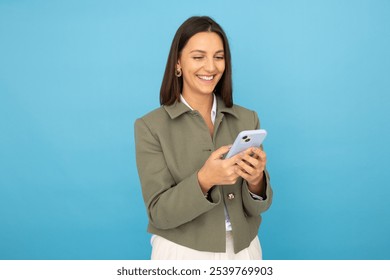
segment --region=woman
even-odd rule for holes
[[[265,169],[266,155],[260,148],[251,148],[228,159],[223,159],[238,133],[243,130],[259,129],[259,120],[255,112],[233,104],[230,51],[227,38],[221,27],[209,17],[191,17],[183,23],[177,31],[172,43],[160,92],[161,107],[149,113],[135,122],[135,132],[137,165],[144,199],[149,219],[148,231],[153,234],[152,241],[152,259],[262,259],[262,252],[257,235],[261,221],[260,214],[268,209],[272,200],[272,192],[268,174]]]

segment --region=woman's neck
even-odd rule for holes
[[[192,109],[200,112],[201,113],[209,113],[211,112],[213,103],[214,97],[212,93],[209,95],[200,95],[194,96],[196,95],[189,95],[184,93],[182,94],[187,103],[191,106]]]

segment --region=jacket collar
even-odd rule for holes
[[[164,108],[172,119],[174,119],[187,112],[191,111],[191,109],[183,103],[181,102],[175,101],[175,103],[171,105],[165,105],[163,106]],[[230,108],[226,107],[222,99],[218,96],[217,97],[217,115],[220,113],[226,113],[238,118],[238,116],[236,112],[235,113],[234,105]]]

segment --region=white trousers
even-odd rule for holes
[[[208,252],[195,250],[175,243],[168,240],[162,237],[156,235],[152,237],[152,252],[151,259],[154,260],[262,260],[262,251],[259,239],[257,236],[253,239],[248,248],[242,250],[236,254],[234,252],[233,241],[233,237],[230,231],[226,231],[226,252],[222,253]]]

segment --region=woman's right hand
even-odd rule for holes
[[[234,184],[237,180],[239,176],[235,171],[236,163],[240,161],[242,156],[240,153],[228,159],[223,159],[223,155],[227,153],[232,145],[228,146],[223,146],[213,152],[199,171],[198,174],[198,180],[203,193],[205,194],[215,185],[227,185]]]

